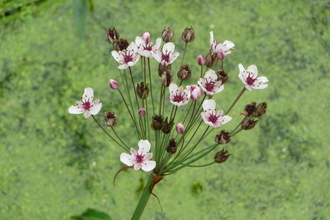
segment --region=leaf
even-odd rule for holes
[[[107,214],[105,213],[94,209],[88,208],[86,211],[79,216],[71,216],[71,219],[76,220],[111,220],[111,217]]]
[[[74,18],[77,28],[79,38],[82,39],[85,35],[85,31],[87,22],[88,14],[88,1],[86,0],[73,0],[73,10]]]

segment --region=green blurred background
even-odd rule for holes
[[[237,64],[242,63],[245,67],[256,63],[260,74],[269,78],[269,87],[264,90],[246,92],[230,114],[239,121],[243,105],[255,101],[268,103],[268,111],[254,130],[240,133],[226,148],[233,154],[226,163],[203,168],[188,168],[166,178],[155,187],[154,191],[161,200],[164,211],[160,211],[156,198],[151,198],[142,219],[308,219],[312,220],[328,219],[330,214],[330,171],[330,155],[327,129],[330,121],[328,117],[330,85],[329,75],[330,23],[330,5],[328,1],[287,0],[205,1],[198,0],[140,1],[85,1],[88,14],[80,13],[81,17],[76,19],[74,7],[79,1],[17,1],[1,0],[0,5],[0,172],[0,219],[48,220],[69,219],[90,207],[107,213],[114,219],[129,219],[138,201],[147,174],[130,170],[119,174],[115,189],[112,182],[115,174],[123,165],[119,162],[119,154],[123,151],[114,145],[89,117],[86,121],[82,115],[69,115],[67,110],[82,94],[85,87],[94,87],[95,97],[101,99],[104,110],[120,112],[125,110],[118,95],[109,90],[108,79],[119,79],[117,66],[110,53],[110,44],[104,41],[107,28],[116,27],[122,37],[130,41],[147,31],[151,33],[152,42],[159,37],[164,27],[174,27],[175,33],[174,42],[178,51],[182,53],[184,45],[180,38],[183,29],[191,26],[195,29],[196,39],[188,48],[187,60],[196,74],[199,69],[195,61],[196,55],[208,53],[209,33],[213,29],[216,39],[234,41],[236,51],[226,59],[226,67],[231,79],[217,98],[221,105],[228,106],[242,88],[242,84],[237,78],[238,71]],[[117,130],[135,148],[138,140],[131,138],[131,122],[120,114]],[[180,67],[178,61],[171,69]],[[188,82],[195,83],[196,76]],[[204,162],[212,160],[212,154]],[[96,117],[102,120],[101,114]]]

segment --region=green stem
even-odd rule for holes
[[[151,194],[149,188],[152,182],[153,178],[152,179],[152,174],[150,174],[146,185],[138,203],[134,212],[132,216],[131,220],[138,220],[140,219],[147,204]]]

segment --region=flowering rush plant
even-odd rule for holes
[[[255,102],[245,105],[243,109],[241,122],[230,130],[221,128],[227,126],[235,115],[230,115],[230,111],[246,90],[263,89],[267,87],[268,78],[258,75],[257,65],[249,65],[246,70],[240,62],[238,66],[238,77],[244,85],[230,106],[226,108],[215,101],[213,97],[223,92],[230,76],[225,70],[225,61],[234,50],[235,44],[227,40],[223,42],[215,39],[211,30],[209,48],[205,51],[206,56],[198,55],[193,65],[183,64],[188,45],[196,38],[193,27],[184,29],[182,39],[184,43],[184,50],[182,55],[176,51],[175,44],[171,42],[174,35],[173,28],[165,28],[160,37],[153,43],[148,32],[136,37],[134,41],[129,44],[127,40],[122,39],[115,28],[107,30],[107,40],[112,46],[112,56],[118,64],[119,73],[117,77],[108,81],[113,96],[117,95],[121,97],[127,113],[122,112],[118,114],[127,114],[130,118],[136,134],[131,136],[138,146],[129,146],[114,129],[117,123],[116,113],[111,111],[104,111],[104,126],[101,125],[95,117],[103,107],[99,99],[94,100],[94,93],[92,88],[85,88],[82,100],[77,102],[67,110],[72,114],[84,114],[85,118],[92,117],[111,140],[111,144],[120,146],[124,152],[118,156],[123,165],[116,174],[125,169],[140,170],[150,174],[138,204],[131,218],[139,220],[151,195],[155,196],[160,204],[160,200],[153,191],[154,187],[165,177],[177,172],[186,167],[203,167],[227,161],[231,154],[220,145],[228,144],[239,131],[252,129],[257,123],[259,118],[265,114],[267,106],[265,102],[259,104]],[[211,138],[215,140],[211,146],[200,143],[209,136],[214,129],[218,130],[216,136]],[[215,156],[208,164],[199,164],[198,160],[211,154]],[[179,62],[182,61],[179,67],[175,72],[172,65]],[[158,69],[152,69],[151,61],[155,63]],[[133,74],[134,70],[141,74]],[[121,83],[116,82],[118,77]],[[139,63],[142,67],[136,67]],[[109,129],[104,128],[106,125]]]

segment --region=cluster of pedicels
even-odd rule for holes
[[[172,65],[179,57],[179,52],[175,52],[175,46],[172,41],[174,34],[173,28],[165,28],[160,36],[154,43],[150,41],[150,35],[147,31],[130,43],[121,37],[115,28],[107,30],[107,41],[113,46],[112,56],[117,61],[122,81],[121,85],[115,79],[110,79],[109,84],[110,88],[117,91],[122,99],[136,131],[136,137],[130,137],[138,139],[138,150],[128,147],[116,132],[114,128],[117,123],[115,112],[104,111],[104,124],[112,129],[111,133],[102,127],[94,116],[101,110],[102,104],[99,99],[94,100],[93,88],[86,88],[81,101],[77,101],[68,111],[72,114],[84,114],[85,119],[91,116],[107,135],[118,145],[127,152],[120,155],[120,161],[127,165],[125,168],[131,168],[148,172],[152,171],[156,183],[165,176],[173,173],[187,166],[203,166],[225,162],[230,156],[228,150],[223,149],[215,153],[214,161],[208,164],[198,165],[194,163],[206,156],[220,145],[229,143],[234,135],[243,130],[252,129],[257,123],[259,118],[265,114],[267,106],[264,102],[258,105],[254,102],[245,106],[241,114],[245,117],[232,131],[222,130],[215,136],[215,143],[211,146],[202,146],[201,141],[207,137],[213,129],[217,129],[233,119],[228,114],[238,100],[246,90],[263,89],[267,87],[268,78],[259,75],[256,65],[250,65],[246,70],[242,64],[238,64],[238,78],[243,82],[244,86],[227,110],[218,110],[213,96],[223,91],[225,83],[228,82],[228,74],[224,69],[224,59],[234,51],[234,43],[227,40],[223,42],[214,39],[213,31],[210,32],[210,44],[207,56],[197,55],[197,63],[200,67],[200,74],[195,84],[191,84],[184,87],[183,82],[191,78],[193,71],[188,64],[183,64],[185,55],[187,51],[187,45],[196,38],[193,27],[184,29],[182,36],[185,45],[180,67],[177,73],[178,82],[174,83]],[[142,68],[142,73],[139,78],[132,74],[132,68],[140,61]],[[155,72],[151,70],[151,60],[155,60],[158,65],[157,71],[160,79],[154,80]],[[178,107],[184,108],[183,112],[178,113]],[[134,82],[137,78],[142,79],[140,83]],[[151,147],[152,141],[154,148],[150,153]],[[119,88],[122,84],[123,91]],[[167,98],[172,106],[167,103]],[[155,80],[158,84],[154,86]]]

